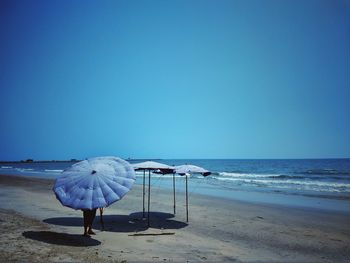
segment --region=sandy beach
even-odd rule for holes
[[[190,223],[186,224],[184,195],[178,195],[176,217],[172,215],[173,203],[171,191],[157,188],[152,192],[151,215],[151,227],[147,228],[147,222],[142,219],[142,190],[138,184],[120,201],[107,208],[104,215],[105,231],[100,230],[99,216],[95,220],[96,235],[88,238],[82,236],[82,213],[62,206],[52,192],[53,180],[25,177],[0,175],[1,188],[0,199],[0,221],[2,232],[0,239],[1,262],[347,262],[350,254],[350,214],[308,209],[298,209],[285,206],[275,206],[228,200],[192,194],[190,198]]]

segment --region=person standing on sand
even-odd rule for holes
[[[96,215],[96,210],[98,209],[91,209],[93,210],[86,209],[82,209],[83,213],[84,223],[84,232],[83,236],[91,237],[89,236],[91,235],[95,235],[95,234],[92,230],[92,226],[94,219]]]

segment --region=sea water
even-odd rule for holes
[[[175,160],[156,160],[169,165],[192,164],[200,166],[212,172],[211,176],[193,175],[189,177],[189,189],[190,195],[193,193],[252,202],[264,202],[278,204],[296,205],[315,208],[326,208],[350,212],[350,159],[313,159],[291,160],[251,160],[211,159],[207,160],[201,159],[179,159]],[[49,178],[57,178],[63,170],[71,166],[75,162],[53,162],[35,163],[0,163],[0,174],[13,174]],[[173,185],[172,175],[165,175],[151,174],[151,185],[154,189],[159,188],[171,189]],[[177,192],[185,191],[184,177],[176,175]],[[136,184],[143,184],[143,172],[137,172]],[[132,164],[138,160],[130,160]]]

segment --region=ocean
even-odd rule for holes
[[[284,204],[316,208],[325,208],[350,212],[350,159],[311,159],[289,160],[282,159],[278,160],[264,159],[257,160],[217,159],[181,159],[173,160],[166,159],[157,161],[170,165],[192,164],[200,166],[212,172],[211,176],[192,175],[189,181],[189,188],[190,194],[194,193],[253,202],[262,202],[276,204]],[[0,163],[0,174],[13,174],[46,178],[57,178],[63,170],[75,162],[55,162],[33,163]],[[172,175],[164,175],[152,174],[152,186],[155,189],[159,188],[172,189]],[[178,193],[184,191],[184,177],[176,176],[177,189]],[[136,184],[142,184],[142,172],[137,172]],[[139,162],[130,160],[131,163]]]

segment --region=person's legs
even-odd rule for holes
[[[86,236],[90,236],[88,234],[89,218],[89,211],[87,210],[83,210],[84,226],[84,234],[82,235]]]
[[[89,211],[90,213],[90,219],[88,233],[91,234],[95,234],[92,230],[93,221],[94,221],[96,214],[96,210],[98,209],[94,209]]]

